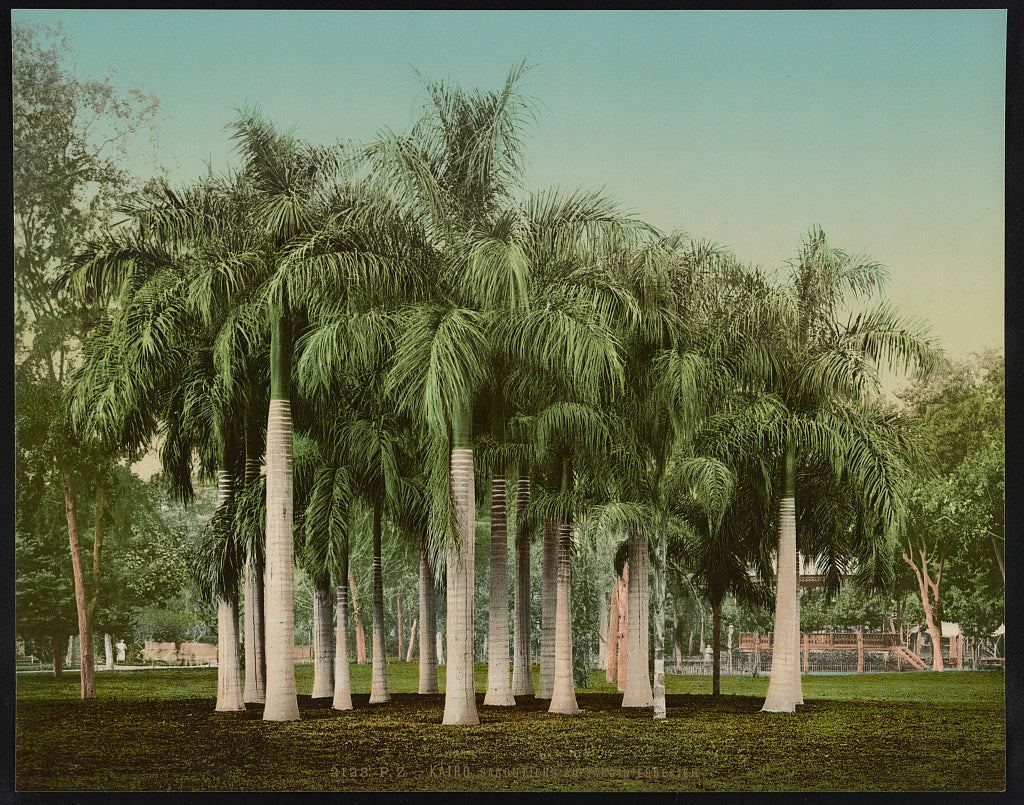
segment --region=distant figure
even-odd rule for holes
[[[119,640],[115,645],[116,653],[116,662],[125,662],[126,656],[126,651],[127,647],[123,640]]]

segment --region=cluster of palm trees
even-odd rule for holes
[[[221,613],[217,709],[232,710],[262,701],[267,721],[299,718],[294,673],[293,566],[301,563],[316,587],[315,696],[332,696],[335,709],[352,708],[348,674],[349,540],[368,529],[374,550],[372,703],[389,700],[384,658],[381,542],[385,533],[411,541],[420,551],[420,693],[437,692],[434,581],[446,587],[445,725],[479,723],[473,684],[473,596],[476,496],[490,479],[491,571],[489,670],[485,705],[507,706],[534,692],[530,670],[529,549],[532,535],[544,538],[540,691],[555,713],[575,713],[569,604],[572,554],[610,533],[628,552],[631,625],[625,706],[649,707],[665,718],[663,636],[666,566],[684,562],[717,611],[724,594],[763,598],[778,553],[776,648],[766,710],[793,710],[800,701],[796,531],[803,554],[816,556],[835,583],[851,566],[883,578],[902,522],[906,458],[913,447],[896,418],[875,403],[879,366],[929,371],[940,357],[925,332],[883,304],[841,323],[845,303],[880,289],[885,273],[877,263],[831,248],[819,228],[809,232],[786,284],[780,286],[716,248],[679,234],[664,236],[596,192],[525,192],[521,133],[534,108],[520,90],[521,64],[497,91],[474,91],[427,80],[428,113],[405,134],[384,130],[374,141],[318,149],[274,128],[255,110],[241,110],[231,127],[244,163],[238,173],[205,177],[179,192],[156,182],[125,201],[125,222],[76,256],[61,280],[81,297],[102,301],[107,314],[90,333],[68,400],[78,426],[129,451],[143,450],[155,436],[172,493],[188,500],[194,475],[219,480],[219,506],[206,535],[201,573]],[[506,499],[516,490],[514,650],[509,657]],[[652,690],[646,650],[649,553],[654,558],[655,668]],[[244,671],[237,628],[240,589],[245,592]]]

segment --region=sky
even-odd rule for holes
[[[372,138],[382,127],[404,131],[420,116],[426,99],[420,74],[471,88],[497,89],[516,63],[531,65],[519,86],[537,102],[537,118],[525,133],[527,188],[602,189],[626,210],[667,231],[678,230],[728,248],[744,263],[783,271],[812,225],[821,225],[833,246],[869,256],[889,267],[887,295],[905,315],[926,320],[952,358],[1004,344],[1004,143],[1006,11],[1000,10],[808,11],[573,11],[569,12],[53,10],[12,10],[12,22],[55,24],[60,19],[75,54],[78,78],[101,78],[114,69],[117,85],[154,94],[161,100],[158,159],[175,185],[240,164],[226,128],[241,107],[258,105],[265,118],[313,143]],[[135,173],[153,173],[140,155]]]

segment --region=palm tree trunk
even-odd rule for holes
[[[314,592],[314,675],[311,698],[326,698],[333,697],[335,684],[334,674],[336,639],[333,621],[331,588],[327,577],[324,587],[317,587]]]
[[[492,480],[491,513],[490,569],[489,586],[488,679],[484,705],[515,706],[510,683],[508,622],[506,488],[504,476],[496,474]]]
[[[649,622],[648,607],[648,559],[646,533],[638,530],[631,536],[628,549],[630,570],[628,586],[628,617],[627,676],[622,707],[652,707],[654,703],[650,677],[648,635]]]
[[[411,662],[416,640],[418,622],[418,618],[414,618],[410,631],[408,648],[405,658],[406,663]]]
[[[351,593],[355,639],[356,643],[356,660],[357,664],[366,664],[367,660],[365,637],[362,622],[361,614],[358,606],[357,587],[350,569],[347,576]]]
[[[721,599],[712,602],[712,644],[713,658],[712,679],[713,685],[712,696],[720,696],[721,692],[720,688],[721,666],[721,647],[720,643],[721,633]]]
[[[263,573],[257,571],[258,561],[253,544],[259,539],[263,540],[263,535],[255,535],[249,540],[250,548],[244,567],[244,649],[245,683],[243,698],[244,703],[264,704],[266,700],[266,666]],[[245,474],[244,481],[247,489],[259,480],[262,448],[259,421],[255,415],[253,403],[247,403],[245,417]],[[250,400],[256,397],[256,372],[249,372]]]
[[[81,698],[88,699],[95,698],[95,684],[90,627],[88,617],[83,562],[78,527],[75,501],[70,474],[61,464],[59,468],[64,494],[72,560],[80,641],[81,681]]]
[[[245,684],[243,699],[245,703],[263,704],[266,700],[266,662],[263,611],[263,592],[262,575],[253,570],[254,560],[251,554],[246,560],[244,575],[245,612],[244,619],[245,641]]]
[[[419,601],[420,621],[418,694],[438,694],[437,673],[437,651],[435,638],[436,626],[435,595],[434,578],[425,549],[421,548],[419,560]]]
[[[559,521],[556,528],[557,544],[557,557],[554,673],[549,713],[574,714],[579,711],[574,688],[572,656],[571,604],[571,522]]]
[[[246,710],[242,694],[242,673],[239,648],[238,619],[238,596],[236,582],[233,589],[219,591],[217,595],[218,619],[218,659],[216,711],[235,711]],[[218,473],[218,499],[217,506],[219,510],[231,505],[234,496],[233,477],[230,471],[223,470]],[[225,458],[225,466],[230,466],[230,460]]]
[[[863,625],[859,625],[857,631],[857,673],[863,673],[864,667],[864,653],[863,630]]]
[[[630,573],[628,561],[623,565],[623,573],[619,583],[619,597],[617,609],[618,618],[617,637],[617,662],[616,679],[618,691],[624,693],[628,677],[629,627],[629,583]]]
[[[530,478],[520,476],[517,480],[517,511],[515,525],[516,575],[514,609],[514,647],[512,685],[512,696],[534,695],[531,652],[530,536],[525,516],[525,509],[529,502],[530,488]]]
[[[474,638],[474,580],[475,514],[473,452],[468,446],[471,442],[471,419],[468,411],[463,411],[458,422],[453,422],[453,447],[450,460],[450,484],[459,526],[459,542],[447,550],[447,611],[446,615],[447,649],[445,705],[442,723],[446,725],[479,725],[474,686],[473,644]]]
[[[618,577],[612,590],[608,607],[607,647],[605,667],[606,675],[606,682],[615,682],[617,677],[618,651],[617,635],[618,631]]]
[[[675,596],[673,596],[673,646],[674,672],[678,674],[680,670],[682,662],[681,647],[679,640],[679,633],[677,605]]]
[[[378,501],[374,504],[373,521],[373,597],[372,664],[370,704],[390,701],[387,678],[384,629],[381,538],[382,524],[382,503]]]
[[[340,710],[352,710],[351,688],[348,649],[348,614],[347,587],[345,582],[336,587],[336,617],[337,621],[336,632],[334,686],[332,708]],[[345,579],[344,573],[341,578]]]
[[[655,635],[653,700],[655,721],[667,718],[665,682],[664,639],[666,581],[667,535],[666,528],[667,513],[659,533],[656,551],[655,582]]]
[[[762,712],[794,712],[798,703],[800,683],[798,636],[799,630],[797,591],[797,564],[794,486],[795,453],[790,447],[786,456],[786,492],[780,503],[779,528],[779,544],[777,560],[777,587],[775,630],[769,686]]]
[[[551,699],[554,677],[555,619],[557,588],[557,529],[552,521],[545,522],[542,564],[542,605],[539,691],[536,698]]]
[[[603,671],[607,666],[608,644],[608,598],[609,596],[607,591],[601,591],[599,595],[599,622],[598,626],[599,630],[598,641],[599,639],[598,664],[598,668]]]
[[[267,686],[264,720],[287,721],[299,719],[294,663],[293,560],[292,528],[293,516],[292,427],[288,389],[290,369],[291,335],[286,307],[284,303],[272,310],[271,343],[271,389],[268,418],[266,457],[266,506],[265,617],[267,664]]]
[[[404,625],[403,598],[402,594],[398,594],[396,598],[396,624],[397,646],[397,657],[398,661],[402,660],[405,645],[404,640]]]

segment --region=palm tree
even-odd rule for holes
[[[878,391],[878,367],[929,373],[942,358],[922,324],[902,320],[891,305],[884,303],[841,324],[838,317],[844,302],[882,290],[886,273],[879,263],[832,248],[820,228],[814,227],[806,236],[785,291],[761,299],[761,313],[774,318],[778,338],[765,344],[775,353],[765,383],[781,405],[762,437],[776,463],[777,483],[781,487],[775,641],[770,684],[763,710],[771,712],[793,712],[802,699],[799,664],[799,599],[797,595],[797,525],[800,519],[796,493],[800,486],[801,468],[826,467],[857,491],[860,515],[851,539],[861,557],[879,556],[902,530],[905,505],[900,486],[903,445],[896,451],[889,433],[882,438],[867,412],[870,395]],[[878,563],[878,573],[885,573],[884,563]]]
[[[512,691],[513,696],[534,695],[532,672],[530,630],[530,532],[523,512],[529,504],[530,481],[528,477],[518,476],[516,486],[516,519],[515,546],[516,568],[514,606],[514,639]]]

